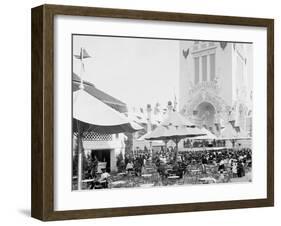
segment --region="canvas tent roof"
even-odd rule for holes
[[[205,135],[206,134],[199,129],[200,128],[194,127],[190,127],[182,126],[178,127],[172,126],[163,126],[161,125],[159,126],[145,137],[144,139],[149,140],[156,140],[175,139],[179,139],[187,137],[193,137]]]
[[[199,136],[192,139],[198,140],[202,140],[200,139],[205,140],[213,140],[217,139],[217,136],[215,135],[211,132],[205,128],[201,128],[201,131],[207,135]]]
[[[166,126],[171,126],[169,125],[178,126],[182,126],[195,127],[195,124],[191,123],[189,120],[179,113],[177,112],[169,112],[168,114],[167,112],[167,117],[165,118],[161,124],[161,125]]]
[[[92,129],[90,130],[101,133],[109,133],[134,132],[143,128],[135,123],[130,121],[129,119],[119,112],[118,112],[104,103],[88,93],[83,90],[78,90],[73,93],[73,118],[80,122],[80,130],[87,125],[91,127],[86,130]],[[74,125],[74,131],[75,129],[75,122]]]
[[[84,86],[84,90],[90,94],[91,95],[98,99],[109,106],[122,113],[127,112],[127,108],[126,104],[97,88],[91,83],[87,81],[83,81]],[[79,87],[81,80],[79,76],[77,74],[73,73],[73,78],[72,76],[73,82],[73,92],[77,91],[79,88]]]
[[[187,137],[194,137],[202,135],[207,135],[206,134],[202,132],[202,130],[196,127],[183,116],[180,113],[176,112],[169,112],[165,120],[150,133],[146,135],[144,139],[149,140],[153,140],[174,139],[179,139]]]
[[[220,139],[233,139],[237,136],[237,132],[236,131],[230,123],[227,123],[226,122],[225,127],[222,131],[220,137]]]
[[[241,128],[239,132],[237,132],[230,123],[226,123],[225,127],[222,131],[220,136],[219,139],[251,139],[248,135],[246,131],[242,129]]]

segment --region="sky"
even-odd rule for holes
[[[79,54],[81,48],[85,48],[91,57],[84,60],[85,73],[83,71],[83,79],[92,83],[99,89],[124,102],[130,107],[135,107],[137,108],[144,107],[148,104],[154,105],[158,102],[162,107],[166,107],[168,100],[174,100],[175,94],[178,99],[179,81],[179,41],[173,40],[111,37],[73,35],[73,54]],[[73,58],[73,71],[79,75],[81,74],[81,62],[77,59]]]

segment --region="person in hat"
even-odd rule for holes
[[[134,165],[132,161],[129,161],[126,166],[126,170],[129,175],[133,170],[134,168]]]
[[[224,171],[222,170],[220,170],[219,173],[218,183],[224,183],[225,181]]]
[[[218,171],[222,171],[220,170],[224,171],[225,169],[225,162],[223,158],[222,157],[219,161],[219,164]]]
[[[106,168],[102,168],[102,170],[101,168],[102,172],[101,176],[99,180],[99,182],[103,187],[104,188],[108,188],[108,184],[110,176],[110,175],[107,171],[106,173]]]
[[[96,176],[98,166],[98,162],[99,163],[97,158],[95,155],[92,161],[91,168],[91,174],[92,178],[96,178],[97,174]]]
[[[202,169],[202,173],[205,174],[206,174],[207,159],[205,155],[203,155],[201,161]]]
[[[244,170],[243,166],[242,161],[238,161],[237,170],[237,175],[239,178],[245,176],[243,174]]]
[[[235,158],[232,163],[232,172],[233,178],[236,178],[237,176],[237,164],[238,166],[237,161]]]

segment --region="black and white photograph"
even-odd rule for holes
[[[253,81],[253,42],[237,42],[225,40],[203,40],[110,36],[90,34],[72,34],[72,170],[72,191],[104,189],[126,189],[177,186],[204,186],[208,185],[217,186],[227,183],[251,183],[253,178],[252,167],[252,149]]]

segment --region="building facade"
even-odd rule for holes
[[[253,53],[252,44],[247,43],[214,42],[200,41],[180,41],[180,66],[179,107],[180,111],[196,124],[201,127],[203,126],[219,136],[224,123],[233,122],[233,126],[247,132],[251,137],[252,131],[252,100],[253,68],[252,61]]]
[[[114,134],[105,134],[94,132],[94,129],[89,129],[89,131],[83,133],[83,137],[82,141],[83,147],[85,154],[93,159],[96,157],[102,167],[106,167],[107,171],[117,171],[117,162],[116,160],[118,155],[125,155],[125,144],[126,136],[124,133]],[[113,97],[94,86],[91,82],[83,81],[84,89],[85,91],[94,97],[106,104],[110,107],[122,114],[127,113],[127,105],[121,101]],[[77,89],[78,90],[81,83],[80,77],[73,72],[73,80],[72,84],[74,93]],[[77,139],[75,131],[73,131],[73,154],[76,154],[77,144]]]

